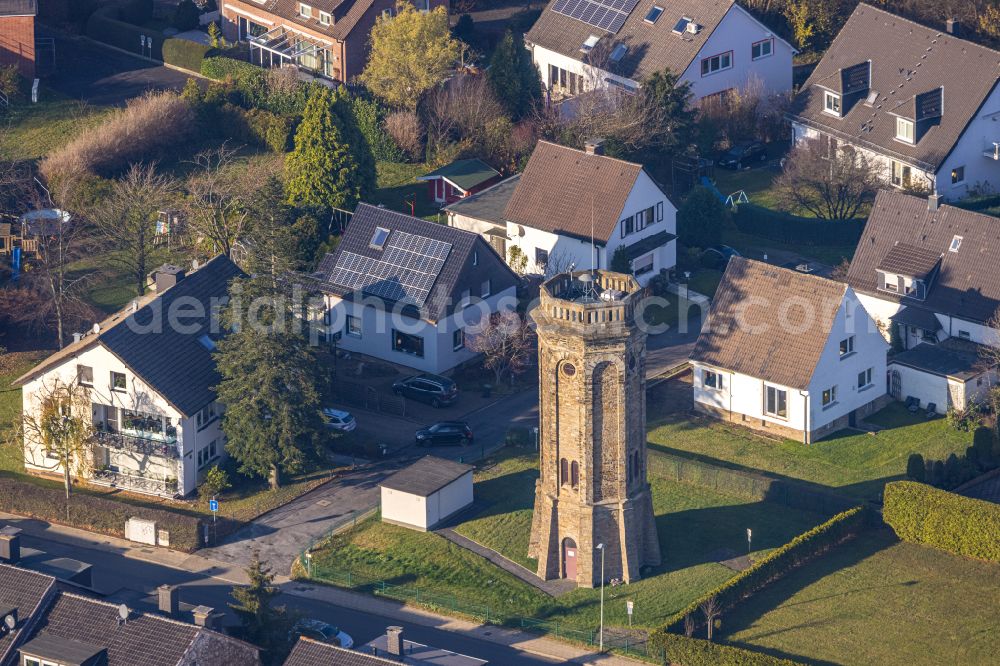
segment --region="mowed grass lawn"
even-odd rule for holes
[[[670,419],[651,429],[647,437],[652,447],[734,467],[761,471],[827,486],[858,499],[878,499],[885,482],[902,478],[905,474],[907,457],[915,451],[930,459],[944,459],[951,453],[962,454],[972,442],[972,434],[954,429],[942,418],[927,420],[921,415],[910,414],[901,404],[893,403],[866,420],[886,428],[874,435],[847,429],[811,445],[789,440],[773,440],[762,437],[745,428],[702,417],[688,416]]]
[[[30,100],[22,98],[14,101],[10,109],[0,121],[0,158],[7,160],[31,160],[40,159],[53,150],[64,145],[81,133],[97,125],[111,111],[105,108],[90,106],[77,100],[69,98],[43,86],[39,93],[40,102],[31,105]]]
[[[411,201],[416,216],[436,221],[440,208],[428,198],[428,183],[416,181],[416,178],[433,170],[431,166],[421,163],[412,164],[379,161],[377,165],[377,189],[373,194],[369,203],[376,205],[380,204],[393,211],[411,214]]]
[[[624,586],[606,588],[605,620],[608,625],[627,626],[626,598],[635,601],[634,626],[654,627],[695,598],[736,574],[716,561],[722,553],[731,557],[746,552],[746,528],[753,528],[755,556],[782,544],[823,520],[822,516],[777,505],[752,502],[665,480],[664,464],[657,454],[651,453],[649,465],[658,533],[664,562],[644,579]],[[355,582],[382,580],[439,595],[455,595],[460,606],[489,605],[491,617],[527,617],[558,622],[587,631],[599,624],[599,590],[578,589],[555,599],[434,533],[420,533],[372,520],[334,538],[313,556],[315,571],[334,570],[333,581],[344,585],[343,571],[351,570]],[[535,563],[527,557],[537,464],[535,452],[520,454],[507,453],[477,475],[476,497],[486,508],[456,528],[458,532],[533,570]]]
[[[0,354],[0,472],[10,472],[19,473],[23,472],[23,453],[16,439],[17,427],[22,411],[22,394],[20,389],[11,387],[12,382],[30,369],[45,356],[46,352],[17,352],[15,353]]]
[[[810,663],[861,666],[884,664],[985,666],[998,663],[1000,644],[1000,565],[965,559],[935,550],[897,541],[888,530],[869,533],[834,550],[755,595],[721,621],[726,641],[787,656]]]

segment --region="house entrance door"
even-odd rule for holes
[[[577,548],[575,542],[572,538],[566,538],[563,542],[563,564],[564,578],[572,580],[575,580],[577,576]]]

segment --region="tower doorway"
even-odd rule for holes
[[[563,566],[564,578],[571,580],[576,580],[577,574],[577,565],[578,553],[575,541],[568,537],[563,540],[562,556],[563,554]]]

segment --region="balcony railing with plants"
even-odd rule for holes
[[[144,434],[131,434],[124,432],[112,432],[102,428],[99,423],[93,435],[95,443],[106,447],[149,455],[173,459],[179,459],[180,455],[176,443],[176,437],[169,439],[158,438],[154,439]]]
[[[91,480],[96,483],[109,485],[121,489],[160,495],[173,495],[177,493],[178,484],[176,479],[161,479],[105,469],[94,470]]]

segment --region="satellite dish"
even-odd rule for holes
[[[9,614],[4,617],[4,624],[9,630],[13,631],[16,627],[16,619],[13,614]]]
[[[577,279],[581,282],[588,283],[592,281],[592,276],[588,273],[584,273],[577,277]]]
[[[130,613],[130,610],[127,605],[123,603],[118,608],[118,612],[119,616],[122,621],[127,621]]]

